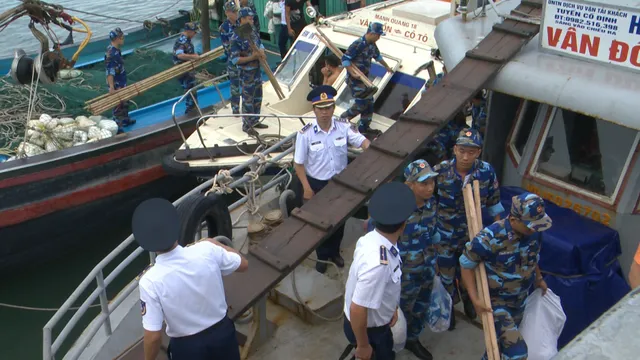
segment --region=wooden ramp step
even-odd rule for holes
[[[229,307],[229,316],[235,320],[252,306],[315,250],[317,246],[359,209],[378,186],[393,178],[397,173],[446,123],[452,119],[473,96],[498,74],[501,68],[521,50],[539,31],[539,26],[508,19],[496,27],[453,69],[398,121],[377,139],[371,149],[358,156],[347,168],[309,201],[305,203],[297,214],[287,219],[248,253],[249,269],[246,273],[235,273],[224,278],[225,293]],[[540,17],[542,0],[523,1],[515,10],[520,14],[529,14],[531,18]]]
[[[247,272],[233,274],[224,278],[225,291],[230,310],[229,316],[234,319],[247,310],[307,257],[325,239],[361,206],[379,185],[391,179],[401,167],[449,121],[456,115],[464,104],[497,75],[500,69],[522,49],[539,31],[540,26],[506,19],[502,24],[497,25],[467,56],[434,87],[430,89],[420,101],[374,142],[372,148],[360,155],[340,174],[301,208],[299,213],[287,219],[260,243],[260,251],[252,251],[248,256],[250,266]],[[529,15],[533,18],[541,15],[541,0],[522,2],[515,10]],[[278,266],[273,266],[274,259],[278,259]]]

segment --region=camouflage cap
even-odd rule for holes
[[[476,129],[468,128],[461,130],[456,141],[456,145],[467,146],[482,148],[482,136]]]
[[[543,199],[536,195],[531,193],[525,192],[512,198],[512,204],[510,214],[513,217],[523,222],[530,229],[538,232],[548,230],[552,225],[552,219],[546,214]]]
[[[232,12],[238,12],[238,7],[235,1],[234,0],[230,0],[224,3],[224,11],[227,12],[227,11]]]
[[[124,34],[122,30],[118,27],[111,31],[110,30],[109,37],[111,40],[115,40],[117,38],[124,36]]]
[[[383,25],[381,23],[377,22],[373,22],[369,24],[367,31],[367,33],[371,33],[378,34],[382,36],[385,36],[386,34],[384,31]]]
[[[407,166],[404,171],[404,177],[407,182],[422,182],[430,178],[438,177],[438,173],[432,170],[432,169],[428,162],[422,159],[414,161]]]
[[[194,22],[187,22],[189,23],[185,23],[184,28],[185,31],[197,31],[198,27],[198,25]]]
[[[248,16],[252,16],[254,15],[252,9],[248,7],[244,7],[239,10],[239,18],[247,17]]]

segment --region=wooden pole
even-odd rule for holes
[[[200,25],[202,33],[202,37],[203,53],[205,53],[211,50],[210,45],[210,35],[209,12],[209,7],[208,0],[200,0],[200,11],[201,9]]]
[[[479,184],[477,180],[473,182],[476,189],[471,189],[471,184],[467,184],[463,190],[463,195],[469,233],[469,240],[473,239],[482,228],[481,207],[479,193]],[[491,360],[500,360],[500,355],[497,343],[493,313],[487,312],[483,312],[481,315],[488,359]],[[480,262],[475,271],[476,284],[478,296],[480,300],[485,306],[490,307],[491,305],[489,294],[488,282],[484,262]],[[477,192],[477,197],[474,196],[474,190]]]
[[[259,61],[262,67],[269,79],[276,93],[280,100],[284,100],[285,96],[278,82],[270,68],[266,60],[260,57]],[[257,52],[259,50],[255,44],[250,39],[250,44],[252,48],[252,51]]]
[[[95,99],[87,101],[85,109],[95,114],[99,114],[114,107],[121,101],[127,101],[137,96],[150,89],[190,71],[196,70],[196,68],[221,56],[224,52],[222,46],[201,55],[198,59],[179,64],[158,74],[122,88],[113,93],[100,96]]]
[[[342,58],[343,54],[330,40],[319,28],[315,28],[318,32],[318,37],[339,59]],[[376,88],[369,78],[362,73],[356,66],[352,66],[351,69],[356,76],[359,77],[362,82],[368,87],[372,88]]]

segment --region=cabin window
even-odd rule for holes
[[[540,105],[541,104],[533,101],[525,100],[522,104],[521,110],[519,113],[515,128],[514,128],[510,143],[511,150],[515,156],[518,163],[523,155],[523,154],[537,115]]]
[[[544,140],[539,147],[534,172],[542,178],[546,177],[565,186],[576,188],[608,198],[614,198],[622,182],[638,140],[638,131],[619,125],[589,116],[562,109],[556,107],[545,132]]]
[[[370,71],[368,77],[374,85],[378,86],[383,78],[387,72],[386,72],[385,68],[378,64],[372,63]],[[354,101],[352,96],[351,91],[347,85],[338,97],[336,104],[339,107],[343,109],[347,109],[351,107],[352,101]]]
[[[411,102],[425,84],[426,80],[403,73],[399,72],[395,72],[391,78],[389,84],[384,88],[374,105],[374,112],[381,115],[394,120],[398,119],[403,112],[407,109]]]
[[[319,46],[300,40],[295,43],[295,44],[279,67],[275,76],[277,80],[289,86],[292,85],[298,75],[317,50]]]

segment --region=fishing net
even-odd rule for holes
[[[39,119],[40,115],[45,114],[55,118],[86,116],[93,115],[83,108],[86,102],[107,92],[104,63],[99,63],[77,70],[63,71],[55,84],[51,85],[38,84],[35,94],[34,108],[30,120]],[[10,77],[2,77],[0,81],[0,155],[14,155],[19,143],[23,140],[29,105],[31,86],[16,85]],[[124,58],[128,84],[132,84],[157,74],[173,66],[171,54],[157,50],[139,49]],[[176,79],[172,79],[132,99],[129,107],[130,111],[182,95],[184,91]],[[221,75],[227,66],[218,59],[199,68],[196,76],[199,82]],[[111,111],[106,111],[102,116],[108,119],[112,118]]]

